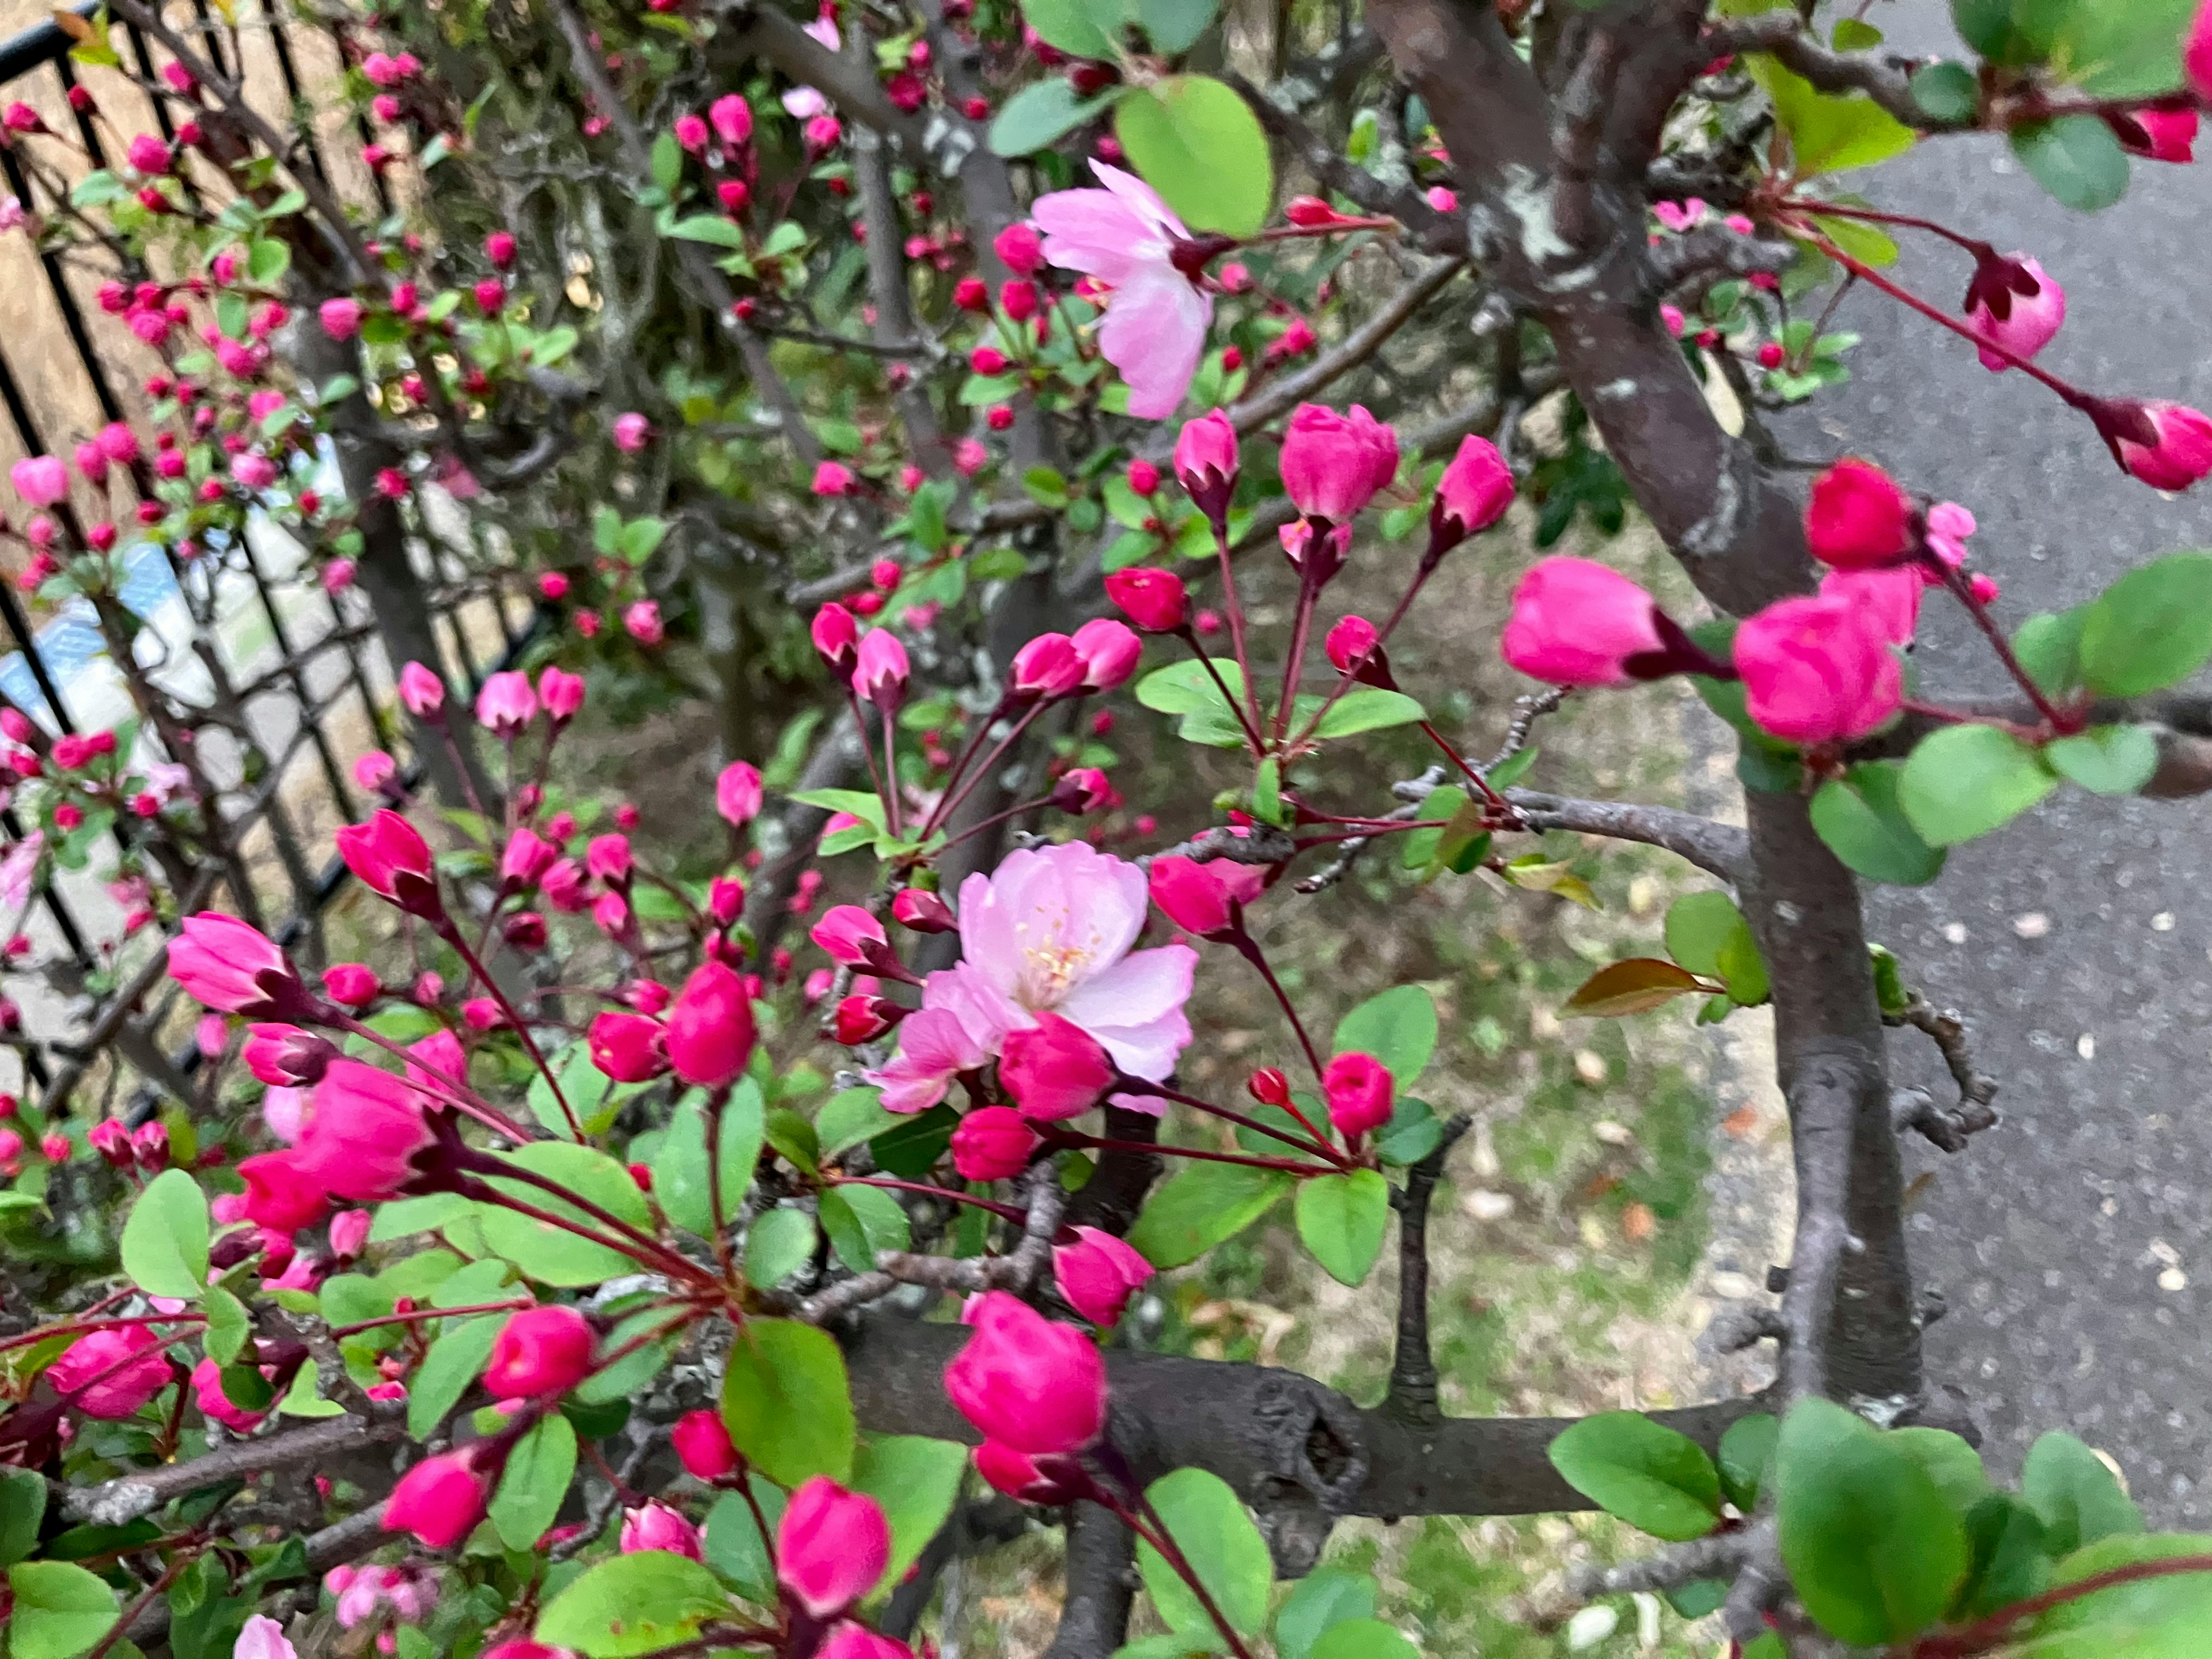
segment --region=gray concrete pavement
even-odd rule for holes
[[[1928,1334],[1930,1365],[1977,1398],[1993,1465],[2010,1470],[2042,1428],[2066,1427],[2118,1459],[2155,1526],[2212,1524],[2212,803],[2108,802],[2066,789],[2003,831],[1959,850],[1931,888],[1876,892],[1872,926],[1936,1002],[1957,1005],[1975,1025],[1985,1066],[2002,1079],[2004,1123],[1950,1159],[1914,1143],[1913,1168],[1932,1171],[1909,1224],[1917,1270],[1948,1293],[1952,1312]],[[2085,600],[2124,570],[2167,550],[2212,543],[2212,484],[2170,500],[2118,472],[2088,423],[2019,373],[1990,375],[1965,343],[1875,295],[1848,300],[1841,321],[1864,334],[1851,384],[1782,426],[1800,450],[1869,453],[1916,488],[1964,502],[1980,520],[1974,558],[2002,583],[2006,622]],[[2073,215],[2045,197],[1993,137],[1931,142],[1859,181],[1878,205],[1923,215],[2039,258],[2069,292],[2068,323],[2039,361],[2090,388],[2212,405],[2212,127],[2194,167],[2138,163],[2127,199],[2100,216]],[[1999,671],[1952,605],[1932,600],[1923,628],[1923,682],[1931,694],[2000,684]],[[1957,251],[1915,237],[1898,269],[1920,291],[1955,307],[1969,271]],[[1905,49],[1959,52],[1941,3],[1908,0],[1873,16]],[[1892,1045],[1902,1076],[1942,1088],[1944,1076],[1924,1040],[1907,1032]]]

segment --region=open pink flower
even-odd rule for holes
[[[392,1199],[413,1178],[412,1158],[434,1139],[424,1116],[425,1097],[399,1078],[356,1060],[341,1059],[331,1062],[313,1097],[312,1112],[298,1145],[289,1155],[293,1168],[326,1193],[361,1203]]]
[[[81,1339],[47,1368],[46,1376],[54,1390],[86,1415],[107,1420],[130,1417],[167,1384],[173,1373],[162,1339],[148,1327],[109,1328]]]
[[[1200,362],[1212,313],[1212,300],[1174,261],[1177,245],[1191,241],[1190,234],[1149,185],[1130,173],[1094,160],[1091,167],[1104,188],[1064,191],[1041,197],[1033,205],[1032,218],[1043,233],[1043,258],[1054,266],[1087,273],[1114,289],[1098,337],[1102,352],[1128,383],[1128,413],[1143,419],[1164,418],[1180,404]]]
[[[941,1006],[929,1006],[930,987],[925,987],[925,1008],[904,1019],[900,1025],[900,1051],[885,1066],[863,1073],[868,1082],[882,1089],[880,1103],[887,1111],[903,1114],[924,1111],[944,1098],[956,1076],[981,1067],[988,1057],[957,1012]],[[932,975],[932,981],[951,980],[950,974]]]
[[[1054,1011],[1097,1038],[1123,1071],[1152,1082],[1166,1079],[1192,1034],[1183,1009],[1191,990],[1197,953],[1183,945],[1131,951],[1149,911],[1146,873],[1134,865],[1075,842],[1012,853],[990,875],[971,875],[962,884],[958,908],[964,960],[953,969],[929,976],[924,1006],[952,1006],[960,1013],[971,1037],[995,1054],[1008,1031],[1029,1027],[1038,1012]]]

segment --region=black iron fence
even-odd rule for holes
[[[356,593],[325,591],[298,545],[271,521],[184,562],[152,541],[123,550],[120,604],[135,619],[133,674],[123,676],[84,600],[33,614],[0,572],[0,691],[55,736],[110,727],[131,713],[121,681],[133,678],[210,716],[198,761],[221,784],[220,824],[232,858],[209,890],[173,897],[237,910],[314,963],[323,956],[322,918],[347,875],[328,850],[330,831],[368,810],[349,769],[359,754],[381,747],[418,772],[390,711],[397,667],[380,650],[374,618]],[[21,1018],[8,1041],[21,1075],[0,1078],[0,1090],[33,1091],[49,1115],[69,1114],[73,1096],[97,1088],[76,1114],[95,1117],[130,1102],[142,1115],[165,1093],[186,1094],[199,1051],[175,1030],[185,1014],[163,982],[160,929],[146,927],[125,940],[98,860],[85,872],[56,873],[26,923],[32,952],[12,962],[7,988]],[[89,290],[108,276],[20,232],[0,237],[0,392],[15,455],[65,454],[94,427],[143,415],[143,382],[160,361],[94,303]],[[217,24],[204,0],[190,0],[190,25],[213,64],[301,134],[303,163],[373,217],[392,212],[392,184],[348,148],[369,132],[330,91],[344,68],[336,41],[323,31],[240,5]],[[33,217],[64,209],[57,196],[108,161],[134,119],[173,142],[173,119],[128,74],[71,60],[80,33],[51,20],[0,44],[0,105],[28,102],[56,132],[75,137],[62,185],[0,143],[0,176]],[[416,575],[435,604],[447,683],[470,690],[520,655],[538,623],[530,604],[469,569],[445,537],[426,534],[413,548]],[[138,77],[154,79],[162,54],[136,27],[117,23],[108,38]],[[12,842],[26,830],[9,807],[0,818]],[[317,484],[327,498],[341,494],[334,465]],[[164,760],[149,727],[138,741]]]

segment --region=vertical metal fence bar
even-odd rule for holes
[[[241,62],[234,72],[225,60],[220,33],[216,27],[205,0],[192,0],[192,9],[200,24],[210,61],[220,75],[243,86],[244,67]]]
[[[83,315],[70,287],[58,255],[49,248],[40,252],[40,264],[78,359],[84,368],[106,419],[112,422],[122,420],[125,415],[87,328]],[[0,167],[5,169],[12,188],[27,208],[35,205],[30,180],[11,148],[0,149]]]

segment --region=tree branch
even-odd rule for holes
[[[1705,46],[1711,56],[1765,52],[1820,90],[1833,94],[1865,93],[1896,119],[1916,129],[1932,131],[1971,129],[1975,124],[1937,121],[1918,105],[1910,91],[1910,69],[1892,55],[1836,52],[1823,46],[1795,10],[1782,10],[1712,23],[1705,32]]]
[[[1044,1659],[1106,1659],[1124,1644],[1133,1600],[1134,1535],[1108,1510],[1086,1501],[1072,1505],[1066,1525],[1063,1609],[1054,1638]]]
[[[1438,1146],[1409,1169],[1406,1187],[1393,1196],[1400,1218],[1400,1277],[1396,1342],[1386,1395],[1380,1409],[1411,1426],[1430,1428],[1443,1421],[1430,1334],[1427,1225],[1434,1190],[1451,1150],[1471,1126],[1472,1119],[1462,1113],[1446,1123]]]
[[[63,1510],[69,1518],[104,1525],[121,1525],[178,1497],[298,1463],[325,1461],[339,1455],[404,1438],[404,1421],[373,1422],[351,1415],[330,1419],[261,1438],[234,1441],[196,1458],[121,1477],[93,1486],[68,1489]]]
[[[1995,1125],[1999,1119],[1992,1103],[2000,1085],[1976,1066],[1963,1017],[1954,1009],[1938,1011],[1917,990],[1910,994],[1905,1010],[1893,1021],[1922,1030],[1936,1043],[1960,1091],[1960,1104],[1954,1110],[1942,1111],[1923,1090],[1899,1090],[1893,1102],[1896,1127],[1916,1129],[1947,1153],[1963,1150],[1967,1137]]]

